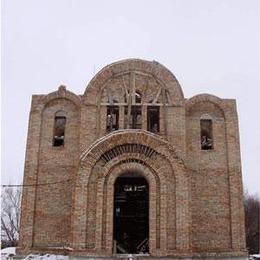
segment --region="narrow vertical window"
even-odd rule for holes
[[[142,127],[142,121],[141,106],[132,106],[131,109],[131,114],[132,122],[131,120],[132,125],[131,128],[134,129],[141,129]]]
[[[200,119],[201,135],[201,149],[204,150],[209,150],[213,149],[213,141],[212,124],[212,120],[208,119],[202,119],[201,121]]]
[[[107,109],[107,117],[106,128],[107,132],[111,132],[119,129],[119,110],[118,106],[108,106]]]
[[[142,127],[142,107],[140,106],[131,106],[131,112],[129,120],[129,128],[132,129],[141,129]],[[128,108],[129,107],[125,106],[125,122],[124,127],[127,128],[128,116]]]
[[[64,116],[55,116],[54,127],[53,142],[53,146],[64,146],[65,133],[66,117]]]
[[[158,106],[148,106],[147,109],[147,130],[154,133],[158,133],[160,130],[160,111],[160,107]]]

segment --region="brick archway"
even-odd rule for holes
[[[74,204],[72,222],[72,246],[75,252],[79,250],[91,255],[100,254],[105,256],[112,255],[113,243],[113,207],[114,185],[116,178],[127,170],[138,171],[146,178],[149,184],[149,207],[150,211],[149,216],[149,242],[150,254],[155,256],[166,255],[174,251],[181,251],[189,249],[189,231],[188,227],[189,221],[188,197],[189,199],[188,178],[186,168],[174,148],[170,146],[168,142],[155,135],[142,130],[130,130],[123,133],[119,131],[104,137],[96,142],[89,150],[82,154],[80,167],[77,176],[74,194]]]
[[[164,210],[160,210],[161,204],[166,204],[166,199],[165,194],[163,194],[160,185],[165,186],[165,181],[162,185],[157,177],[156,179],[156,174],[153,170],[146,166],[137,162],[123,162],[112,169],[99,183],[98,195],[103,196],[103,207],[96,207],[104,210],[102,211],[104,229],[102,235],[101,248],[106,250],[108,254],[110,252],[113,246],[113,203],[111,206],[111,202],[113,202],[114,190],[114,184],[117,178],[122,174],[127,171],[132,171],[141,173],[146,179],[149,185],[149,223],[150,229],[149,240],[150,254],[156,254],[156,250],[160,247],[160,239],[164,241],[163,236],[165,236],[165,228],[159,226],[161,223],[166,224],[165,215],[166,217],[165,206]],[[158,214],[161,214],[161,218],[157,218]]]

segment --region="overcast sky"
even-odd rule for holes
[[[149,60],[157,60],[171,70],[181,84],[185,97],[189,98],[198,93],[209,93],[224,98],[236,98],[240,124],[241,149],[244,185],[250,193],[260,193],[260,81],[259,77],[260,69],[259,34],[260,16],[258,0],[137,0],[122,1],[106,0],[101,1],[95,0],[2,0],[2,184],[22,183],[29,111],[32,94],[47,94],[57,89],[62,83],[70,90],[77,94],[83,94],[88,83],[97,71],[109,63],[126,58],[141,58]]]

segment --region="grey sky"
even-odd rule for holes
[[[134,57],[158,61],[170,69],[179,81],[187,98],[200,93],[209,93],[224,98],[235,98],[237,102],[240,124],[242,159],[244,186],[252,193],[260,193],[260,94],[259,73],[260,69],[259,34],[260,17],[259,6],[260,1],[254,0],[155,0],[104,1],[92,0],[2,0],[2,183],[20,183],[22,179],[29,111],[32,94],[46,94],[57,89],[60,84],[65,84],[67,88],[77,94],[83,94],[88,83],[97,71],[107,64],[121,59]]]

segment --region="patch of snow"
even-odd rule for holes
[[[16,247],[6,247],[8,248],[1,249],[1,260],[5,260],[12,256],[14,256],[16,253]]]
[[[8,248],[1,249],[1,254],[15,254],[16,248],[17,247],[6,247]]]
[[[22,260],[69,260],[69,257],[67,256],[61,255],[47,254],[43,255],[37,254],[31,254]],[[2,249],[1,252],[1,260],[5,260],[14,259],[11,257],[15,256],[16,252],[16,247],[7,247],[9,248]],[[71,250],[73,249],[68,247],[67,250]],[[63,249],[64,249],[64,247],[60,248]]]
[[[67,260],[69,259],[68,256],[60,255],[47,254],[43,255],[35,254],[31,254],[27,256],[24,260]]]

